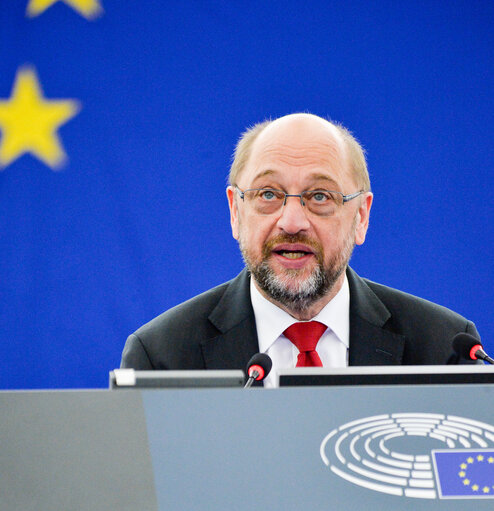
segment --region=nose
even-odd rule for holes
[[[286,203],[281,209],[281,213],[277,223],[277,226],[288,234],[295,234],[301,231],[308,230],[310,227],[310,223],[307,216],[305,207],[301,203],[300,197],[294,196],[286,197]]]

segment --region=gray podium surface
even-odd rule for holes
[[[157,505],[141,396],[138,392],[112,393],[108,391],[56,391],[52,392],[0,392],[0,511],[62,511],[83,510],[156,511]]]
[[[0,392],[0,510],[20,510],[250,510],[257,507],[274,510],[354,510],[372,506],[380,510],[493,510],[494,475],[494,386],[490,385],[443,386],[323,387],[272,389],[204,389],[125,391]],[[448,479],[440,480],[449,469],[451,482],[465,488],[464,495],[446,495]]]

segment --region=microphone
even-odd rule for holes
[[[251,357],[247,365],[247,371],[248,379],[244,387],[245,388],[250,388],[255,380],[258,381],[262,381],[269,373],[272,367],[272,360],[267,354],[263,353],[257,353]]]
[[[452,345],[456,354],[466,359],[473,360],[482,359],[490,364],[494,364],[494,360],[485,353],[479,339],[467,333],[457,333],[453,339]]]

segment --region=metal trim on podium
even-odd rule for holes
[[[132,388],[135,389],[180,388],[216,388],[243,387],[245,380],[245,376],[242,370],[177,370],[157,371],[153,370],[145,371],[137,371],[133,369],[115,369],[109,373],[109,387],[111,390]]]
[[[280,387],[295,386],[316,386],[393,385],[468,384],[494,384],[494,366],[488,365],[447,365],[443,366],[355,366],[340,368],[306,367],[278,370],[278,381]]]

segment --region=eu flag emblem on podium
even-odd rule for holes
[[[433,456],[437,482],[439,490],[440,498],[494,498],[494,449],[484,449],[476,450],[466,449],[464,450],[437,450],[433,451]]]

